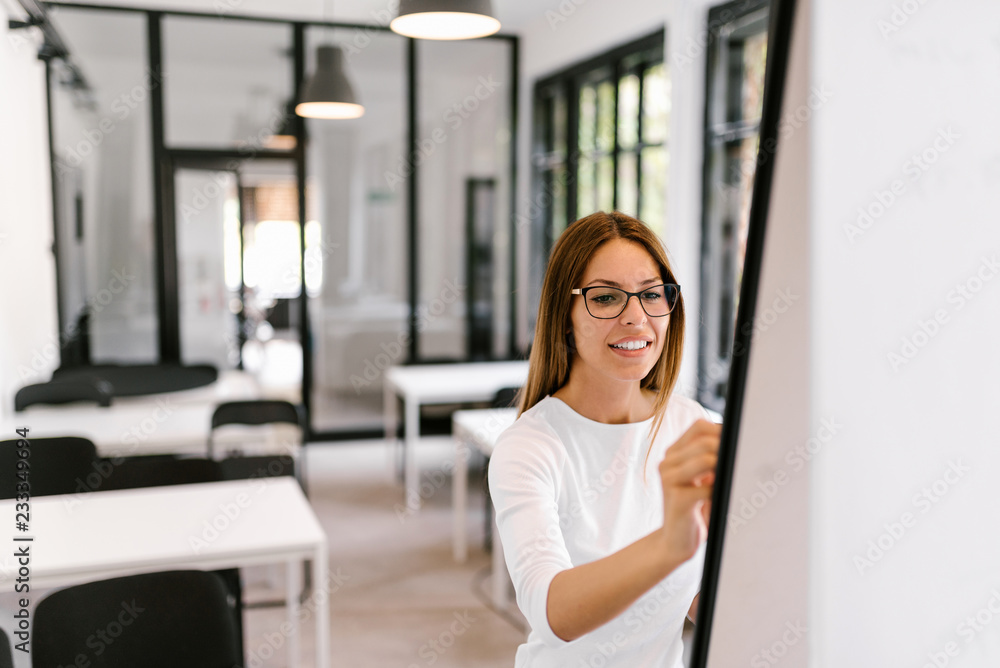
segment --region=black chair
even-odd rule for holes
[[[102,460],[101,469],[104,477],[97,490],[107,491],[211,482],[224,480],[219,462],[202,458],[184,458],[171,455],[151,455],[126,458],[116,464],[111,460]],[[223,581],[234,604],[234,623],[241,636],[243,631],[242,614],[244,607],[242,582],[239,569],[231,568],[212,572]]]
[[[102,491],[212,482],[224,479],[220,470],[219,463],[212,460],[201,458],[183,458],[170,455],[128,457],[116,464],[106,459],[104,468],[109,472],[99,487]]]
[[[89,490],[91,483],[87,480],[96,472],[95,464],[98,460],[96,448],[88,439],[76,437],[53,437],[49,438],[31,438],[28,457],[30,492],[32,496],[63,494]],[[18,492],[17,485],[20,481],[15,475],[19,458],[17,444],[19,440],[0,441],[0,487],[0,498],[15,498]]]
[[[218,369],[211,365],[184,365],[172,363],[161,364],[105,364],[59,367],[53,372],[52,381],[98,380],[110,383],[115,396],[138,396],[186,390],[210,385],[218,379]]]
[[[77,656],[83,652],[91,668],[118,668],[132,666],[148,668],[230,668],[243,665],[243,641],[240,629],[234,623],[234,603],[223,581],[214,573],[199,571],[169,571],[121,577],[69,587],[50,594],[40,601],[33,617],[32,668],[43,668],[77,665]]]
[[[289,424],[299,428],[300,440],[296,445],[302,447],[301,435],[305,433],[303,417],[299,407],[287,401],[281,400],[249,400],[222,403],[217,406],[212,417],[208,448],[208,456],[215,459],[215,430],[228,425],[261,426],[275,424]],[[305,491],[304,456],[295,458],[285,455],[242,456],[239,451],[232,451],[230,456],[222,460],[223,475],[227,479],[232,479],[264,476],[287,475],[290,469]]]
[[[305,433],[303,416],[298,406],[283,400],[247,400],[221,403],[213,412],[208,447],[209,458],[215,456],[214,430],[229,425],[263,426],[273,424],[288,424],[298,427],[300,435]],[[304,453],[304,448],[298,458],[285,455],[270,455],[246,456],[234,451],[218,462],[223,479],[242,479],[291,475],[296,478],[303,491],[307,493],[305,478]],[[311,571],[307,565],[304,569],[303,590],[299,598],[304,601],[311,589]],[[244,607],[251,608],[277,607],[286,604],[282,599],[249,603]],[[301,446],[305,444],[301,441],[297,445]]]
[[[4,631],[0,628],[0,668],[13,668],[13,660],[11,646],[8,638]]]
[[[108,382],[100,378],[88,377],[59,379],[44,383],[29,385],[18,390],[15,396],[15,411],[19,412],[32,405],[39,404],[61,404],[80,401],[95,402],[99,405],[105,407],[110,406],[114,392],[114,387]]]

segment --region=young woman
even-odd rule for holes
[[[684,305],[660,240],[642,222],[622,214],[598,212],[569,225],[554,247],[544,281],[527,383],[521,393],[519,420],[500,437],[490,462],[489,480],[501,541],[519,605],[532,628],[526,643],[517,650],[516,667],[681,667],[683,620],[695,613],[720,429],[697,402],[672,394],[682,360]]]

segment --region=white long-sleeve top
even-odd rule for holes
[[[519,647],[514,661],[517,668],[655,667],[682,668],[682,623],[701,583],[704,544],[693,558],[681,565],[614,620],[569,643],[555,635],[547,620],[547,599],[550,583],[558,572],[610,555],[663,526],[663,498],[658,466],[665,452],[695,420],[709,416],[697,402],[677,395],[670,398],[661,428],[646,459],[652,420],[627,424],[605,424],[583,417],[561,400],[548,396],[523,414],[498,440],[489,465],[489,487],[496,510],[499,536],[516,593],[517,603],[532,627],[526,643]]]

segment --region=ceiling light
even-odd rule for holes
[[[399,34],[413,38],[443,40],[457,40],[484,37],[498,32],[501,26],[499,21],[493,16],[491,0],[400,0],[398,15],[390,24],[390,29]]]
[[[307,79],[295,111],[299,116],[310,118],[335,119],[348,119],[361,117],[364,113],[364,107],[359,104],[344,70],[343,52],[340,47],[328,44],[317,47],[317,67],[312,77]]]

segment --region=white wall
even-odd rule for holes
[[[995,418],[1000,401],[1000,307],[1000,125],[1000,87],[996,86],[1000,57],[1000,4],[987,0],[957,0],[946,3],[857,0],[813,0],[813,85],[825,85],[836,94],[814,119],[811,163],[813,295],[811,362],[813,415],[838,415],[844,424],[842,441],[818,454],[812,474],[812,612],[818,621],[811,664],[817,666],[857,665],[861,655],[867,665],[1000,666],[1000,497],[997,493],[1000,445]],[[859,222],[859,207],[878,213],[882,214]]]
[[[5,6],[0,4],[0,88],[4,93],[0,107],[0,155],[0,288],[0,415],[12,414],[14,392],[22,385],[47,379],[58,362],[58,344],[54,264],[52,252],[51,197],[43,64],[36,59],[37,47],[36,30],[12,34],[7,28],[8,18],[24,18],[9,15]]]

